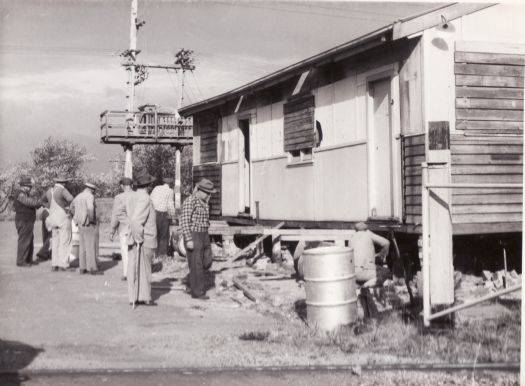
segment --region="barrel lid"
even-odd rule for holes
[[[318,255],[339,254],[345,254],[349,253],[353,251],[352,247],[330,246],[326,246],[328,247],[320,247],[309,249],[304,251],[303,254],[312,255]]]

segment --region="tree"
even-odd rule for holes
[[[56,177],[60,175],[65,175],[72,179],[72,193],[76,193],[80,189],[85,177],[85,172],[84,167],[86,162],[94,160],[94,157],[88,153],[85,147],[67,140],[61,140],[48,137],[30,153],[31,159],[31,164],[29,172],[35,180],[37,188],[42,190],[52,185]]]
[[[175,148],[168,145],[138,145],[133,147],[133,175],[135,176],[140,172],[145,171],[157,178],[157,181],[161,181],[165,177],[175,178]],[[185,197],[192,193],[192,146],[185,146],[181,154],[181,195]]]

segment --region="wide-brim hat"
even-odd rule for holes
[[[84,186],[89,188],[93,190],[96,190],[97,188],[94,184],[87,182],[83,184],[85,185]]]
[[[167,184],[173,183],[174,182],[174,178],[168,177],[166,177],[162,179],[163,182]]]
[[[135,178],[134,185],[137,187],[141,187],[146,186],[152,183],[157,179],[147,173],[143,173]]]
[[[19,185],[22,186],[33,186],[33,182],[31,178],[27,176],[21,176],[19,181]]]
[[[211,194],[218,192],[214,188],[214,183],[209,180],[205,178],[203,178],[196,185],[198,189],[206,193]]]
[[[54,179],[55,182],[59,183],[71,181],[71,178],[66,176],[62,174],[63,175],[59,175],[55,178]]]

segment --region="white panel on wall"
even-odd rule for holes
[[[283,101],[276,103],[272,104],[271,109],[272,118],[271,131],[271,156],[275,156],[280,155],[284,153],[284,145],[283,143],[284,139],[283,135],[284,123],[283,106],[284,102]]]
[[[525,44],[525,4],[511,3],[502,3],[462,17],[462,34],[461,39],[466,40],[490,42],[519,43]]]
[[[294,220],[314,220],[313,181],[313,164],[294,167],[286,167],[288,160],[284,157],[264,161],[256,162],[252,164],[253,201],[259,201],[260,218],[265,219]]]
[[[329,84],[329,85],[318,88],[314,90],[315,100],[315,119],[321,123],[323,134],[323,146],[328,146],[336,144],[335,139],[335,135],[333,114],[334,92],[333,84]]]
[[[238,172],[239,168],[237,163],[232,163],[228,164],[222,165],[221,198],[222,198],[222,216],[237,216],[239,207],[239,192],[238,183],[239,185]]]
[[[237,143],[238,139],[237,126],[237,117],[234,115],[230,115],[222,118],[221,147],[222,145],[222,162],[229,162],[237,160],[238,147]]]
[[[266,158],[271,155],[271,141],[272,113],[271,104],[266,106],[260,107],[257,108],[257,120],[255,130],[256,134],[251,138],[254,138],[255,142],[252,146],[252,149],[256,149],[256,153],[252,155],[252,159],[257,159]]]
[[[356,107],[356,112],[357,116],[356,123],[356,138],[363,139],[367,138],[367,116],[366,93],[366,84],[361,84],[357,86]]]
[[[367,219],[368,209],[367,170],[366,166],[367,160],[367,144],[362,144],[316,153],[314,169],[315,173],[315,212],[317,221],[361,221]]]
[[[333,109],[334,113],[334,122],[335,142],[336,144],[348,142],[363,138],[358,138],[357,135],[358,132],[356,126],[357,119],[356,104],[356,78],[353,76],[339,81],[334,84],[334,105]]]

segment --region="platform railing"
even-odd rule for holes
[[[154,139],[165,138],[191,138],[193,133],[193,127],[192,118],[183,118],[171,113],[152,111],[145,112],[141,111],[132,112],[122,111],[104,111],[100,116],[100,123],[101,137],[106,140],[113,137],[124,138],[149,138]]]

